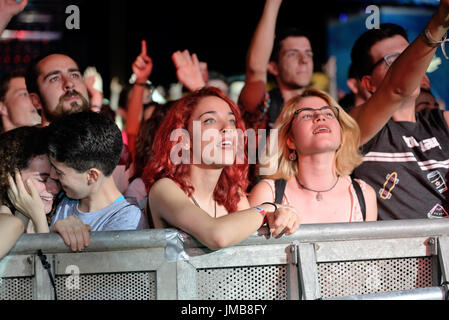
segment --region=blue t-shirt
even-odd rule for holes
[[[84,224],[91,226],[91,231],[114,231],[137,230],[145,229],[146,225],[144,217],[141,210],[136,206],[127,201],[124,197],[121,197],[109,206],[98,211],[86,213],[79,211],[78,207],[79,201],[77,200],[72,200],[66,197],[64,197],[57,207],[56,212],[52,220],[52,227],[56,221],[65,219],[71,216],[81,219]]]

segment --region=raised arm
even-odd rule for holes
[[[250,112],[255,112],[264,99],[265,87],[267,80],[267,71],[274,44],[276,25],[278,15],[282,0],[267,0],[263,12],[262,16],[257,26],[250,45],[247,59],[246,70],[246,77],[245,86],[240,97],[241,102],[244,108]]]
[[[408,101],[414,101],[417,91],[424,76],[437,49],[427,44],[422,36],[419,36],[400,56],[389,69],[382,83],[378,89],[367,102],[351,114],[357,121],[361,129],[361,145],[365,144],[377,134],[401,106]],[[449,0],[441,0],[437,12],[430,21],[427,27],[430,34],[433,39],[441,39],[446,33],[449,27]]]
[[[134,152],[134,143],[137,138],[140,128],[140,124],[143,111],[143,96],[145,88],[145,84],[149,78],[153,69],[153,61],[147,54],[147,45],[144,39],[141,44],[141,53],[136,59],[132,66],[133,73],[136,75],[136,81],[133,87],[131,95],[128,104],[128,110],[126,126],[126,130],[129,140],[129,147],[131,152]]]
[[[28,0],[19,0],[18,2],[15,0],[0,0],[0,36],[6,28],[12,18],[13,17],[22,11],[23,11],[26,6],[28,2]]]

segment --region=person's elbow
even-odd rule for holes
[[[223,230],[218,230],[212,231],[211,235],[202,241],[204,245],[206,245],[210,250],[215,251],[216,251],[230,247],[234,244],[230,238],[230,233],[225,231],[222,229]]]

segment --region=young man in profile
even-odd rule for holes
[[[118,127],[104,115],[92,112],[82,112],[68,115],[54,121],[49,127],[49,156],[52,167],[52,175],[56,175],[65,193],[64,197],[59,204],[52,222],[53,226],[58,220],[65,219],[71,216],[81,219],[84,224],[91,226],[91,231],[141,230],[145,228],[145,221],[141,210],[127,201],[118,189],[113,179],[112,174],[119,161],[123,145],[121,133]]]
[[[31,101],[25,83],[25,71],[18,69],[20,70],[15,70],[3,76],[0,80],[0,133],[6,132],[24,126],[34,126],[41,123],[41,118]]]

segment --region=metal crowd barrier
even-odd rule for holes
[[[51,300],[56,298],[60,300],[256,300],[399,299],[441,300],[447,298],[447,284],[449,272],[449,219],[436,220],[411,220],[349,224],[305,225],[294,235],[277,239],[270,239],[265,228],[235,247],[212,252],[187,235],[176,230],[151,230],[127,232],[108,232],[92,233],[90,246],[82,253],[71,253],[57,234],[24,235],[6,258],[0,260],[0,300]],[[41,249],[49,263],[54,285],[36,252]]]

